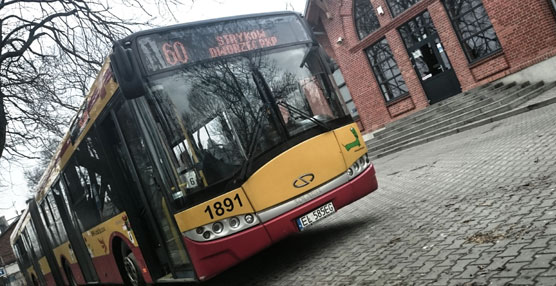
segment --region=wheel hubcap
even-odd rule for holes
[[[137,270],[131,258],[127,257],[124,260],[124,266],[128,277],[132,285],[138,285],[138,275]]]

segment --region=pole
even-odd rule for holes
[[[4,276],[0,276],[0,285],[6,285],[7,279],[7,275],[5,267],[5,264],[2,256],[0,253],[0,261],[1,265],[0,268],[4,268],[3,269]]]

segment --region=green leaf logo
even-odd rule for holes
[[[361,146],[360,142],[359,137],[355,128],[351,128],[350,130],[353,135],[354,135],[355,139],[354,141],[348,144],[344,145],[344,146],[346,149],[346,151],[351,151],[349,150],[355,147],[359,147]]]

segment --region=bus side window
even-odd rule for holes
[[[45,197],[41,203],[39,207],[39,211],[41,219],[43,223],[46,227],[46,232],[49,240],[52,244],[54,246],[58,246],[60,243],[60,239],[57,232],[55,227],[53,218],[46,197]]]
[[[22,265],[22,266],[26,267],[30,265],[30,261],[28,255],[27,250],[24,245],[22,238],[23,237],[19,237],[16,242],[15,247],[16,245],[16,255],[20,258]]]
[[[30,250],[34,253],[35,257],[35,259],[40,259],[43,255],[42,250],[38,241],[34,225],[32,221],[30,220],[28,225],[25,227],[25,231],[26,237],[28,240],[28,245]]]
[[[95,135],[94,130],[90,130],[88,135],[80,144],[74,155],[73,165],[66,169],[66,178],[70,191],[70,195],[82,231],[88,230],[103,221],[107,220],[120,212],[120,208],[115,205],[112,199],[113,185],[109,167],[107,164],[106,157]]]
[[[70,200],[78,222],[80,230],[83,232],[100,223],[100,215],[97,210],[95,201],[90,191],[90,186],[87,174],[82,173],[87,170],[79,167],[74,159],[70,161],[64,173],[64,177],[68,187]]]
[[[46,198],[48,202],[51,211],[52,217],[54,224],[52,227],[55,228],[58,233],[60,239],[60,243],[62,243],[68,240],[66,231],[62,221],[58,207],[55,202],[55,200],[53,196],[53,192],[50,192],[47,196]]]

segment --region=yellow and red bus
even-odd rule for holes
[[[114,43],[113,51],[97,77],[85,101],[41,180],[36,197],[30,201],[11,238],[19,264],[30,284],[47,285],[127,284],[132,285],[206,280],[290,235],[299,232],[377,189],[375,170],[367,155],[367,150],[357,125],[350,116],[332,77],[331,62],[317,43],[303,19],[296,13],[278,12],[204,21],[138,32]]]

